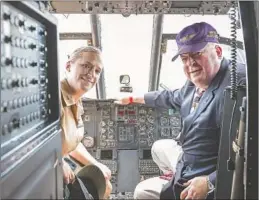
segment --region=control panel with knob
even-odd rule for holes
[[[1,121],[0,125],[1,131],[1,154],[6,153],[6,149],[11,149],[16,147],[10,145],[15,143],[8,142],[17,138],[24,138],[19,140],[21,142],[29,138],[25,136],[29,131],[38,132],[37,126],[47,126],[59,119],[59,92],[57,54],[57,38],[55,38],[57,34],[57,25],[54,17],[41,14],[37,11],[32,9],[28,12],[29,8],[25,6],[25,3],[16,1],[12,2],[1,2],[1,58],[0,62],[1,70]],[[50,45],[53,50],[48,50]]]

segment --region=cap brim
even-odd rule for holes
[[[89,165],[84,167],[77,173],[77,176],[82,179],[90,179],[93,183],[97,189],[98,191],[99,198],[102,199],[104,196],[106,188],[106,181],[102,171],[96,166],[94,165]]]
[[[204,48],[208,43],[209,42],[200,42],[202,43],[198,43],[190,45],[185,45],[180,48],[177,53],[172,59],[172,61],[175,61],[178,57],[180,55],[186,53],[193,53],[198,52]]]

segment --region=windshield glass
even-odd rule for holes
[[[221,37],[232,38],[230,37],[231,31],[231,27],[229,15],[213,16],[205,15],[207,16],[195,15],[191,16],[177,15],[165,15],[164,20],[163,33],[170,34],[177,34],[180,30],[189,25],[196,22],[201,22],[203,21],[209,23],[215,27]],[[162,58],[160,76],[159,83],[164,85],[171,89],[180,88],[185,83],[186,79],[183,69],[183,65],[181,59],[179,58],[173,62],[171,61],[173,56],[177,53],[177,46],[176,41],[172,39],[166,42],[166,51],[162,54]],[[221,44],[223,51],[223,55],[230,60],[231,56],[231,48],[229,45],[225,45]],[[239,49],[237,51],[237,61],[245,64],[245,54],[243,50]],[[237,40],[243,42],[242,30],[238,28],[237,33]],[[164,90],[160,85],[159,90]]]
[[[106,93],[106,98],[120,98],[124,96],[141,96],[148,91],[150,63],[152,43],[153,25],[153,15],[132,15],[124,18],[121,14],[107,15],[102,14],[100,18],[101,20],[101,41],[103,54],[105,87]],[[213,25],[222,37],[230,38],[230,19],[228,15],[216,16],[208,15],[204,16],[200,15],[193,15],[189,16],[179,15],[165,15],[163,25],[163,34],[177,34],[182,28],[195,22],[205,21]],[[179,58],[174,62],[170,61],[177,50],[176,41],[172,39],[167,41],[166,46],[166,51],[162,53],[161,69],[159,82],[170,88],[178,88],[182,86],[186,80],[182,67],[182,63]],[[58,20],[58,27],[59,33],[70,32],[78,32],[91,33],[90,18],[89,14],[55,14]],[[64,78],[64,68],[67,57],[75,48],[83,45],[87,45],[87,40],[61,40],[59,43],[59,64],[60,78]],[[133,93],[126,93],[120,92],[120,87],[119,76],[125,74],[129,75],[131,80],[130,85],[133,89]],[[96,87],[85,94],[85,97],[92,98],[96,98]],[[223,49],[223,54],[230,59],[230,46],[222,45]],[[238,60],[245,64],[245,55],[243,51],[238,51]],[[237,29],[237,40],[242,41],[243,37],[241,29]]]
[[[90,19],[90,15],[86,14],[53,14],[58,20],[58,31],[61,32],[91,32]]]
[[[148,91],[148,85],[152,39],[153,15],[143,15],[124,17],[121,15],[101,15],[101,26],[103,54],[104,70],[107,98],[115,98],[125,96],[138,96]],[[127,73],[130,77],[131,82],[130,84],[133,88],[133,93],[124,93],[120,92],[120,88],[119,76]]]

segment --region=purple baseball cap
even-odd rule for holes
[[[210,42],[215,43],[219,43],[218,39],[219,37],[218,33],[217,33],[216,29],[209,24],[204,22],[199,22],[201,23],[195,23],[191,25],[186,27],[182,30],[180,32],[176,37],[177,47],[178,45],[178,51],[176,55],[172,58],[172,61],[175,61],[178,56],[185,53],[195,52],[199,52],[201,50]]]

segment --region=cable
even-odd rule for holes
[[[232,100],[236,99],[237,89],[237,75],[236,71],[237,65],[237,21],[236,16],[237,8],[237,4],[234,0],[234,2],[232,2],[232,10],[230,11],[231,21],[231,72],[230,76],[231,80],[231,85],[230,96]]]

